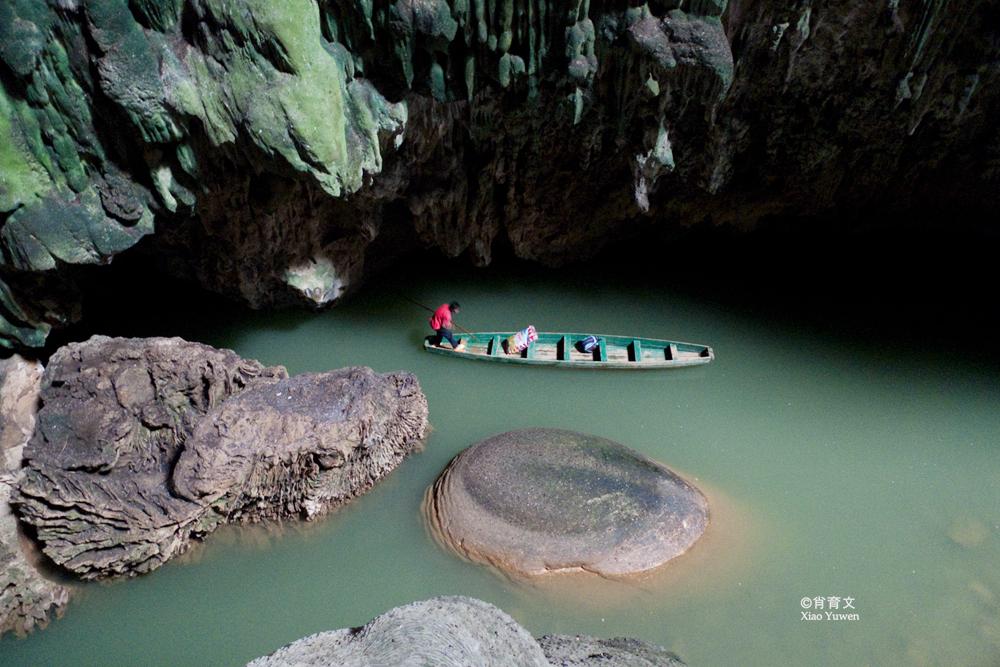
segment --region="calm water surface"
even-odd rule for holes
[[[433,428],[424,451],[412,457],[371,493],[320,522],[304,527],[220,531],[186,557],[137,580],[83,586],[63,618],[28,639],[0,641],[0,663],[7,665],[238,665],[312,632],[357,625],[396,605],[447,593],[480,597],[507,611],[534,634],[567,633],[638,637],[676,650],[690,665],[997,665],[1000,654],[1000,392],[995,363],[982,368],[967,354],[979,341],[953,355],[929,346],[838,333],[728,305],[725,299],[701,299],[632,277],[613,280],[510,270],[461,274],[453,284],[397,276],[385,278],[345,306],[322,313],[255,314],[224,308],[212,312],[110,333],[183,332],[192,338],[301,373],[357,364],[416,372],[428,397]],[[615,439],[682,472],[709,492],[714,504],[714,523],[704,541],[655,580],[594,586],[524,586],[443,552],[426,533],[419,510],[423,491],[455,453],[485,436],[520,427],[564,427]],[[454,298],[465,304],[458,321],[476,329],[506,329],[531,323],[539,329],[624,333],[709,343],[716,349],[717,362],[699,369],[640,373],[532,369],[444,359],[419,349],[427,316],[402,298],[402,290],[433,306]],[[801,598],[851,598],[857,621],[804,621]]]

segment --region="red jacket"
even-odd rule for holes
[[[442,304],[433,314],[429,321],[431,328],[435,330],[452,327],[451,316],[451,311],[448,304]]]

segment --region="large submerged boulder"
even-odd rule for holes
[[[560,664],[587,667],[627,665],[638,667],[678,667],[684,664],[675,654],[634,639],[599,640],[591,637],[544,637],[537,641],[511,617],[493,605],[469,597],[447,596],[413,603],[392,609],[359,628],[348,628],[315,634],[296,641],[249,663],[247,667],[287,667],[307,665],[336,665],[340,667],[413,666],[433,665],[463,667],[550,667]]]
[[[151,571],[185,549],[191,542],[227,522],[313,515],[359,493],[389,471],[421,440],[426,424],[426,403],[414,377],[405,373],[376,375],[369,369],[349,369],[288,379],[284,367],[270,368],[227,351],[175,338],[128,339],[96,337],[57,350],[44,374],[37,427],[24,452],[25,468],[15,501],[22,519],[33,526],[44,552],[56,563],[86,579],[135,574]]]
[[[34,430],[42,372],[41,364],[15,356],[0,361],[0,636],[10,631],[22,636],[39,627],[44,627],[53,613],[58,614],[68,601],[70,591],[64,586],[45,577],[35,565],[35,556],[26,540],[22,539],[16,519],[9,504],[10,497],[20,478],[22,449]]]
[[[621,576],[650,570],[684,553],[697,541],[709,523],[709,506],[703,494],[668,468],[608,439],[557,429],[528,429],[499,434],[462,451],[444,470],[431,489],[425,507],[433,533],[441,542],[466,557],[520,575],[537,575],[562,571],[588,571],[604,576]]]

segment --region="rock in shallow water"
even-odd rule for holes
[[[229,519],[252,520],[298,515],[310,518],[367,490],[400,463],[425,433],[428,408],[415,377],[407,373],[379,375],[368,368],[356,367],[316,374],[304,374],[248,390],[230,399],[203,419],[196,427],[173,471],[173,488],[178,495],[202,504],[211,503],[226,507]]]
[[[141,573],[155,568],[183,549],[206,508],[171,493],[169,482],[175,460],[198,420],[225,399],[260,381],[272,381],[286,375],[284,368],[266,368],[257,362],[242,359],[234,353],[174,338],[128,339],[96,336],[85,342],[64,346],[51,357],[42,382],[42,403],[35,432],[24,451],[26,470],[16,499],[22,519],[34,526],[45,553],[57,563],[85,578]]]
[[[308,636],[249,663],[247,667],[278,667],[334,665],[343,667],[422,666],[426,665],[464,667],[551,667],[555,665],[570,665],[584,667],[631,665],[638,667],[678,667],[684,664],[673,653],[632,639],[599,640],[589,637],[544,637],[537,643],[527,631],[503,611],[485,602],[467,597],[441,597],[397,607],[377,617],[362,627],[336,630]]]
[[[685,663],[674,653],[658,646],[654,646],[631,638],[598,639],[585,636],[546,635],[537,639],[549,662],[560,667],[684,667]]]
[[[232,352],[178,339],[118,339],[95,337],[86,342],[67,346],[53,354],[42,383],[42,404],[35,433],[24,452],[26,467],[16,500],[22,519],[34,526],[45,553],[57,563],[86,579],[148,572],[184,550],[192,541],[226,522],[313,515],[364,491],[390,470],[422,439],[426,423],[426,402],[413,375],[403,373],[378,375],[365,367],[287,378],[284,368],[267,368]]]
[[[526,667],[548,667],[548,663],[541,649],[529,633],[505,613],[491,605],[476,599],[455,596],[436,598],[397,607],[373,619],[361,628],[341,629],[307,636],[250,663],[248,667],[289,667],[295,665],[336,665],[343,667],[441,665],[495,667],[514,665]]]
[[[536,575],[559,571],[587,571],[606,576],[625,575],[650,570],[684,553],[701,536],[709,522],[708,502],[700,491],[663,466],[619,444],[603,438],[556,429],[529,429],[496,435],[460,453],[441,474],[431,490],[426,507],[429,522],[437,538],[463,555],[517,574]]]

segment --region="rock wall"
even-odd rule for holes
[[[38,559],[33,547],[22,534],[9,502],[21,478],[21,459],[23,449],[34,430],[42,372],[41,365],[16,356],[0,361],[0,637],[10,631],[22,637],[37,628],[46,626],[52,615],[59,614],[68,601],[71,592],[67,587],[44,576],[38,567]]]
[[[999,110],[1000,10],[994,0],[831,0],[392,0],[168,0],[2,0],[0,12],[0,346],[41,346],[49,330],[79,316],[75,281],[83,266],[103,264],[135,245],[166,269],[258,306],[289,303],[332,304],[358,285],[368,268],[412,247],[437,248],[446,255],[486,265],[498,243],[521,257],[552,264],[591,256],[613,239],[707,222],[751,228],[772,215],[851,215],[874,206],[902,213],[935,204],[942,210],[995,211],[1000,199],[1000,133],[992,121]]]

